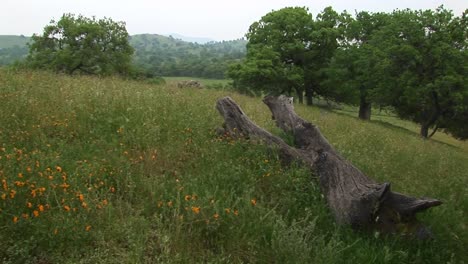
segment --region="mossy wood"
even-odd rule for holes
[[[434,206],[441,205],[441,201],[429,198],[416,198],[391,191],[390,183],[378,183],[368,177],[339,154],[329,143],[316,126],[298,116],[289,97],[283,96],[276,97],[266,96],[263,101],[270,109],[277,126],[287,133],[292,134],[295,146],[290,146],[281,139],[253,123],[244,113],[240,107],[229,97],[218,100],[216,108],[223,117],[225,122],[223,126],[225,132],[238,136],[260,139],[273,147],[278,148],[281,159],[287,163],[298,162],[306,166],[318,176],[320,187],[337,222],[341,224],[348,224],[357,229],[377,230],[389,233],[405,232],[413,234],[420,238],[426,238],[431,236],[429,229],[418,223],[415,217],[416,213]]]

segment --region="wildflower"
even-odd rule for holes
[[[27,206],[28,208],[32,208],[32,203],[31,202],[27,202]]]
[[[269,161],[270,160],[266,159],[265,158],[264,163],[268,163]]]
[[[192,210],[195,214],[199,214],[200,212],[201,207],[200,209],[200,207],[196,207],[192,206],[191,208]]]
[[[158,204],[158,208],[162,207],[163,206],[163,202],[161,201],[159,201]]]
[[[25,184],[25,182],[17,181],[15,181],[15,185],[18,187],[23,187]]]
[[[6,180],[4,179],[2,179],[2,186],[5,191],[8,190],[8,186]]]
[[[65,189],[69,188],[71,186],[69,184],[65,183],[61,184],[59,186]]]
[[[24,219],[28,219],[29,217],[29,215],[25,213],[23,213],[22,216]]]
[[[86,202],[82,202],[81,206],[86,209],[88,206]]]
[[[39,211],[35,210],[33,212],[34,217],[38,217],[39,215]]]
[[[56,171],[58,172],[62,172],[62,168],[60,166],[56,166]]]
[[[13,199],[15,197],[16,193],[16,191],[15,190],[11,190],[10,193],[10,198]]]
[[[220,214],[216,213],[212,216],[216,219],[214,220],[218,220],[219,216],[219,215]]]
[[[108,205],[108,200],[106,199],[105,198],[102,202],[103,205]]]
[[[174,202],[170,201],[166,203],[168,204],[167,205],[170,207],[172,207],[173,203]]]
[[[238,210],[234,210],[233,214],[234,212],[234,215],[238,216],[239,213]]]
[[[57,227],[56,230],[55,228],[53,233],[55,234],[53,235],[57,235],[58,231]]]
[[[44,210],[44,206],[43,205],[39,205],[38,208],[40,212],[43,212]]]
[[[40,167],[40,163],[41,162],[37,161],[36,160],[35,165],[38,169]]]
[[[23,178],[23,173],[18,173],[18,177],[20,178]]]
[[[31,190],[31,194],[32,198],[35,198],[36,196],[36,190]]]
[[[83,202],[84,200],[84,195],[82,194],[80,194],[78,195],[80,202]]]
[[[28,166],[26,169],[27,172],[30,173],[31,173],[32,170],[31,167]]]
[[[225,209],[226,214],[230,214],[230,211],[232,211],[228,208]]]
[[[191,200],[191,195],[185,195],[184,199],[186,200],[184,201],[188,201]]]
[[[6,196],[7,198],[6,194],[2,194],[1,196],[2,200],[6,200]]]
[[[70,212],[70,207],[67,205],[66,205],[62,208],[64,208],[64,210],[68,212],[69,210]]]
[[[114,187],[110,187],[110,190],[113,194],[115,192],[115,188]]]
[[[13,219],[13,223],[17,223],[19,220],[20,219],[16,216],[14,216]]]
[[[253,206],[256,206],[257,201],[256,201],[255,197],[254,199],[251,199],[250,201]]]
[[[86,231],[90,231],[91,229],[91,225],[87,225],[85,228]]]

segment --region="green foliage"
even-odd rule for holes
[[[122,74],[128,73],[130,68],[131,56],[133,53],[133,49],[128,42],[128,34],[125,27],[125,23],[121,22],[115,22],[108,18],[101,19],[91,18],[87,18],[80,15],[75,17],[73,14],[64,14],[58,22],[51,21],[51,24],[46,26],[42,35],[35,35],[31,38],[30,51],[27,61],[33,68],[50,69],[59,72],[70,74],[77,72],[88,74],[108,75],[117,73]]]
[[[288,7],[276,11],[272,11],[250,26],[247,38],[249,42],[247,56],[244,62],[232,66],[229,71],[229,76],[234,79],[235,86],[240,90],[245,90],[272,93],[296,93],[301,102],[305,91],[308,101],[308,105],[312,103],[312,94],[321,94],[325,92],[321,87],[321,81],[324,77],[319,70],[326,66],[333,55],[342,37],[342,31],[349,18],[346,13],[338,14],[330,7],[326,8],[314,19],[307,9],[298,7]],[[259,76],[258,80],[254,76]]]
[[[430,10],[422,11],[413,11],[409,10],[395,11],[392,15],[391,23],[376,36],[382,48],[387,53],[384,71],[387,73],[384,80],[377,91],[378,97],[383,103],[393,106],[400,117],[411,120],[421,125],[421,135],[426,138],[430,127],[442,128],[447,132],[459,138],[468,138],[468,127],[464,121],[468,113],[468,77],[467,67],[468,57],[466,37],[467,36],[466,17],[455,17],[451,11],[440,7],[435,11]]]
[[[2,247],[0,258],[2,263],[443,263],[464,263],[468,238],[464,221],[467,208],[466,193],[468,164],[467,145],[443,134],[435,136],[445,144],[432,140],[422,141],[414,131],[374,122],[364,122],[318,108],[298,106],[297,113],[318,125],[332,145],[359,168],[376,180],[391,182],[394,191],[442,199],[444,204],[421,215],[423,221],[433,228],[436,239],[424,242],[396,237],[381,237],[352,231],[346,227],[336,226],[315,179],[304,169],[296,165],[283,168],[275,151],[247,140],[235,140],[227,135],[218,135],[213,131],[223,122],[214,108],[215,101],[222,96],[231,95],[253,121],[273,132],[279,132],[266,108],[258,99],[223,91],[204,89],[176,89],[170,82],[165,86],[112,78],[58,75],[45,72],[15,72],[0,69],[0,175],[8,184],[8,192],[0,184],[0,239]],[[83,208],[79,194],[83,194],[89,209]],[[32,198],[31,188],[46,188],[41,195],[39,189]],[[49,205],[41,212],[38,204]],[[13,188],[17,192],[13,197],[9,196]],[[39,216],[34,218],[34,209],[40,212]],[[23,212],[29,214],[28,220],[22,217]]]
[[[223,79],[230,64],[238,61],[245,56],[245,42],[243,39],[230,41],[214,42],[201,45],[201,44],[187,42],[168,37],[157,35],[144,34],[131,36],[130,43],[135,49],[135,55],[133,59],[134,64],[152,74],[158,76],[184,76]]]

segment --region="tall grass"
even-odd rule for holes
[[[359,233],[335,224],[315,181],[308,172],[298,166],[282,167],[276,153],[264,146],[244,140],[236,140],[214,133],[223,122],[214,109],[216,99],[227,95],[232,96],[256,123],[277,133],[266,107],[256,98],[249,98],[237,94],[206,89],[179,89],[173,84],[158,86],[115,78],[71,77],[40,72],[13,72],[0,69],[0,179],[6,183],[0,187],[0,260],[7,263],[464,263],[468,238],[466,228],[468,159],[466,150],[453,145],[421,140],[416,133],[379,124],[362,122],[356,119],[315,108],[297,106],[298,113],[318,125],[332,144],[345,156],[371,177],[379,181],[391,182],[395,190],[418,196],[429,196],[442,199],[444,204],[421,215],[421,219],[433,229],[436,239],[429,241],[417,241],[397,236],[383,237],[376,234]]]

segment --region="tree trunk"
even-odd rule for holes
[[[306,96],[306,104],[310,106],[313,105],[313,90],[311,86],[307,84],[305,92]]]
[[[429,126],[425,125],[427,124],[422,124],[420,130],[420,134],[422,138],[426,139],[428,138],[428,134]]]
[[[371,114],[371,103],[367,101],[365,96],[361,96],[360,101],[359,114],[359,118],[363,120],[370,120]]]
[[[303,104],[304,98],[303,91],[300,89],[296,89],[296,93],[298,98],[299,103],[302,104]]]
[[[296,161],[307,167],[318,176],[320,187],[335,218],[338,223],[350,225],[356,229],[377,230],[388,233],[405,232],[411,227],[415,235],[420,238],[430,237],[430,230],[416,222],[415,213],[442,204],[439,200],[427,198],[416,198],[391,191],[390,184],[386,183],[379,184],[368,177],[341,156],[327,141],[316,126],[298,116],[295,112],[291,101],[285,96],[274,97],[269,96],[264,98],[264,103],[269,107],[277,126],[284,131],[293,135],[295,146],[290,146],[278,137],[259,127],[251,121],[231,98],[227,97],[219,100],[216,107],[225,120],[224,131],[234,136],[261,139],[273,148],[278,149],[281,159],[287,163]]]

